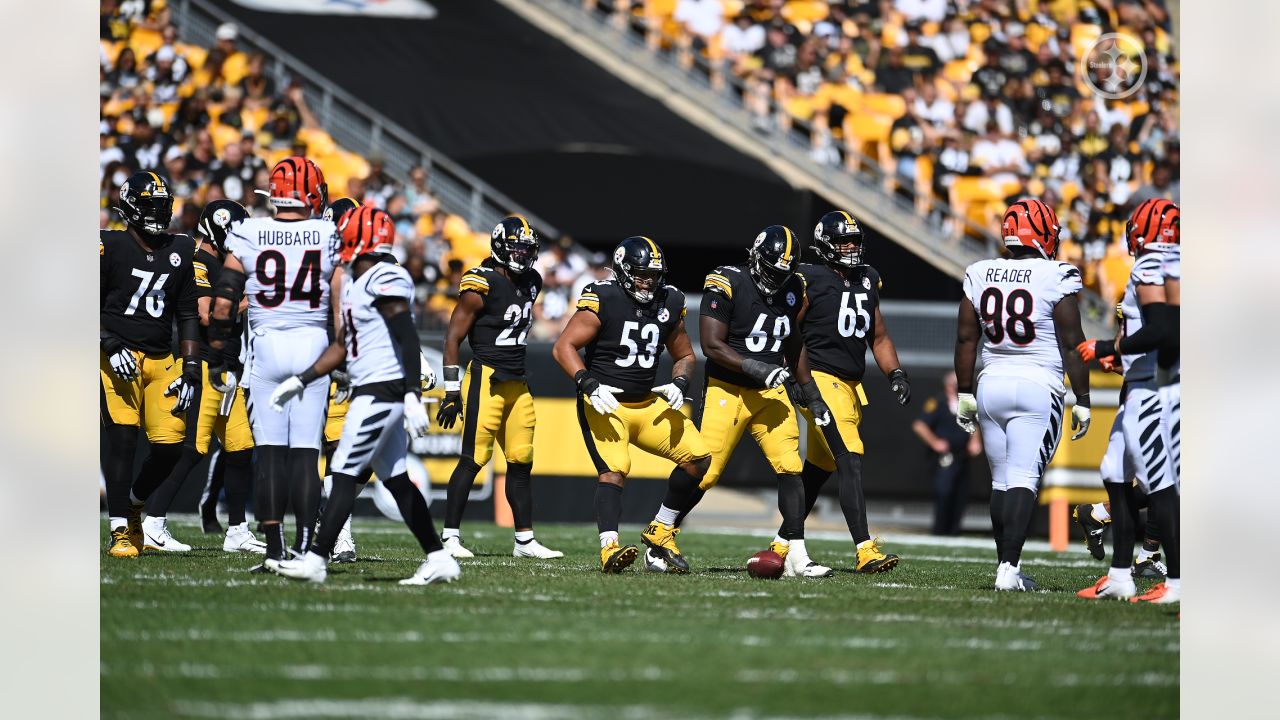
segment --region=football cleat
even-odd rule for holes
[[[166,517],[148,517],[142,523],[144,539],[144,549],[168,552],[187,552],[192,549],[190,545],[183,543],[172,536],[166,525]]]
[[[1164,580],[1167,575],[1167,567],[1161,560],[1160,553],[1154,553],[1145,560],[1138,561],[1132,568],[1133,578],[1159,579]]]
[[[639,553],[638,548],[633,545],[620,546],[616,541],[604,546],[601,550],[601,568],[602,572],[611,574],[620,572],[632,564]]]
[[[110,557],[135,558],[139,556],[139,549],[132,541],[127,528],[116,529],[111,531],[111,541],[107,553]]]
[[[288,578],[316,583],[323,583],[327,578],[327,563],[321,556],[310,552],[298,558],[283,560],[268,559],[263,562],[266,567],[277,574]]]
[[[657,573],[664,573],[668,571],[668,565],[665,560],[655,554],[652,548],[646,548],[644,559],[644,566],[646,571]]]
[[[399,581],[399,585],[428,585],[438,583],[449,583],[461,576],[461,568],[454,556],[444,549],[428,553],[427,559],[421,563],[416,572],[410,577]]]
[[[222,534],[224,530],[216,515],[216,509],[217,505],[215,501],[201,506],[200,509],[202,532],[206,534]]]
[[[690,570],[687,561],[683,558],[674,538],[680,531],[672,526],[654,521],[649,524],[642,533],[642,541],[649,548],[646,552],[646,563],[650,552],[664,561],[665,566],[672,572],[681,573],[686,573]]]
[[[1024,582],[1024,576],[1020,572],[1020,568],[1005,562],[998,565],[997,574],[994,586],[997,591],[1013,591],[1024,592],[1029,589]]]
[[[778,555],[785,560],[790,548],[789,544],[776,541],[771,542],[768,549]]]
[[[1162,582],[1155,585],[1145,593],[1139,596],[1130,598],[1130,602],[1136,603],[1141,602],[1148,602],[1154,604],[1171,604],[1180,602],[1180,588],[1176,588],[1170,587],[1166,582]]]
[[[1095,560],[1105,560],[1105,548],[1103,542],[1103,536],[1105,528],[1109,521],[1105,522],[1095,518],[1092,512],[1092,505],[1084,504],[1076,506],[1073,510],[1073,517],[1085,533],[1085,546]]]
[[[833,574],[833,570],[829,567],[824,566],[812,561],[804,550],[793,547],[784,558],[783,577],[804,577],[817,578],[828,577]]]
[[[854,572],[865,574],[884,572],[889,571],[896,567],[900,560],[899,556],[881,551],[878,545],[879,538],[862,543],[857,549],[857,557]]]
[[[1123,600],[1133,598],[1136,594],[1136,587],[1131,578],[1127,581],[1114,579],[1109,575],[1103,575],[1095,584],[1076,593],[1078,597],[1089,599],[1112,599]]]
[[[563,552],[550,549],[542,545],[536,539],[532,539],[528,542],[523,544],[516,541],[513,547],[513,557],[521,558],[552,559],[565,557]]]
[[[1019,568],[1018,575],[1019,580],[1022,584],[1024,590],[1030,592],[1038,590],[1038,584],[1031,578],[1023,573]]]
[[[331,556],[331,561],[337,563],[356,563],[357,555],[356,545],[349,526],[344,525],[336,538]]]
[[[473,558],[474,554],[462,545],[460,536],[452,536],[443,541],[444,550],[445,548],[453,558],[458,559]]]
[[[231,525],[227,529],[222,548],[224,552],[241,552],[261,554],[266,554],[266,544],[255,537],[248,527],[247,522],[236,525]]]
[[[142,515],[144,509],[144,505],[131,505],[130,509],[127,515],[127,531],[131,541],[141,554],[144,545],[144,534],[142,525],[143,521]]]

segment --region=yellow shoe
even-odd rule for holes
[[[114,557],[135,558],[139,556],[139,551],[138,546],[134,545],[127,529],[111,530],[111,543],[107,553],[110,556]]]
[[[857,548],[857,559],[854,572],[866,574],[891,571],[899,562],[900,558],[894,554],[883,553],[878,546],[879,538],[865,542]]]
[[[620,572],[632,564],[639,554],[638,548],[633,545],[620,546],[616,541],[601,549],[601,572],[614,574]]]
[[[775,541],[770,543],[769,549],[785,560],[789,550],[789,544],[788,544]]]
[[[144,535],[142,525],[142,516],[144,505],[131,505],[127,518],[127,532],[130,541],[140,553],[144,546]]]
[[[655,555],[666,561],[670,571],[681,573],[688,572],[689,568],[687,561],[683,558],[675,541],[675,536],[681,531],[672,526],[654,521],[650,523],[642,533],[642,541],[653,550]]]

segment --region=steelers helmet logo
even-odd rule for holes
[[[169,257],[169,261],[173,267],[178,267],[181,263],[181,256],[176,252],[172,252]]]
[[[657,316],[658,322],[665,322],[669,320],[670,316],[669,310],[664,307],[658,312]]]
[[[814,236],[815,240],[821,240],[823,236],[822,227],[823,227],[820,221],[815,227],[814,232]]]
[[[613,259],[614,263],[619,265],[623,264],[625,257],[625,249],[621,246],[617,247],[614,252]]]
[[[766,232],[760,232],[756,237],[753,244],[753,247],[759,247],[766,237]]]
[[[215,225],[223,228],[227,227],[231,219],[231,213],[225,208],[219,208],[214,211],[212,218]]]
[[[787,292],[786,299],[788,306],[794,306],[796,303],[796,297],[794,292]]]
[[[868,277],[864,276],[862,279],[862,284],[864,288],[869,290],[872,286]]]
[[[502,238],[504,233],[502,224],[500,223],[494,226],[494,228],[491,234],[492,239],[498,239]]]

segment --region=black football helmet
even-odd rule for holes
[[[748,270],[758,289],[766,295],[772,295],[778,292],[794,273],[795,261],[801,249],[798,237],[788,228],[781,225],[773,225],[768,227],[757,236],[749,252]]]
[[[494,228],[491,235],[491,255],[499,263],[513,272],[521,273],[531,269],[538,256],[540,245],[540,236],[524,217],[519,215],[504,217]]]
[[[347,211],[358,207],[358,203],[352,199],[344,197],[337,200],[326,207],[322,214],[324,220],[332,222],[336,224],[339,220]]]
[[[228,199],[219,199],[207,204],[202,211],[197,224],[197,231],[205,237],[215,248],[220,257],[226,254],[225,242],[228,231],[232,225],[249,218],[249,212],[239,203]]]
[[[120,206],[116,209],[124,218],[127,224],[140,232],[152,235],[162,234],[168,231],[172,219],[174,199],[165,180],[154,172],[139,172],[130,176],[120,188]]]
[[[662,286],[667,270],[665,255],[655,242],[645,236],[632,236],[623,240],[614,251],[612,269],[618,282],[625,291],[639,303],[646,304],[654,300],[657,289]]]
[[[814,251],[827,264],[849,267],[854,267],[862,264],[864,249],[864,234],[857,219],[847,212],[838,210],[826,213],[822,216],[814,230]],[[847,248],[852,244],[852,249]]]

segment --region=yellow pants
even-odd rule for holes
[[[346,415],[350,404],[350,399],[341,403],[337,403],[332,399],[336,388],[336,384],[331,383],[330,392],[330,400],[328,406],[328,413],[324,430],[324,443],[336,443],[341,437]]]
[[[139,351],[132,351],[140,371],[138,377],[131,382],[122,381],[112,372],[108,356],[100,351],[100,375],[102,391],[102,411],[113,424],[144,428],[149,442],[160,444],[176,444],[184,441],[186,425],[185,414],[176,415],[171,412],[175,399],[164,395],[168,388],[181,374],[181,361],[168,354],[145,354]]]
[[[862,417],[862,407],[867,404],[864,392],[859,382],[847,381],[821,371],[813,371],[812,376],[832,414],[833,421],[847,451],[863,455],[864,447],[858,428]],[[806,409],[803,414],[808,424],[808,440],[806,458],[809,462],[825,470],[831,471],[835,470],[835,457],[821,429],[814,422],[811,414]]]
[[[533,399],[525,380],[494,381],[493,369],[474,361],[470,365],[463,384],[463,440],[461,456],[470,459],[481,468],[491,459],[495,440],[500,444],[507,463],[532,464],[535,415]]]
[[[223,393],[215,389],[210,383],[207,365],[202,370],[204,378],[195,437],[195,447],[200,454],[208,454],[212,435],[216,433],[225,451],[232,452],[252,449],[254,445],[242,387],[235,388],[233,403],[228,414],[224,416],[219,414],[224,398]]]
[[[800,474],[803,468],[799,452],[799,431],[794,411],[784,388],[766,389],[745,388],[708,377],[700,432],[712,456],[712,463],[699,486],[705,491],[715,485],[744,432],[749,431],[776,473],[783,474]]]
[[[648,400],[631,403],[623,403],[610,415],[601,415],[592,408],[586,398],[578,398],[578,417],[588,452],[599,474],[614,472],[627,476],[631,466],[629,449],[631,445],[675,463],[680,464],[707,457],[710,453],[693,423],[680,412],[672,409],[666,401],[654,396]]]

